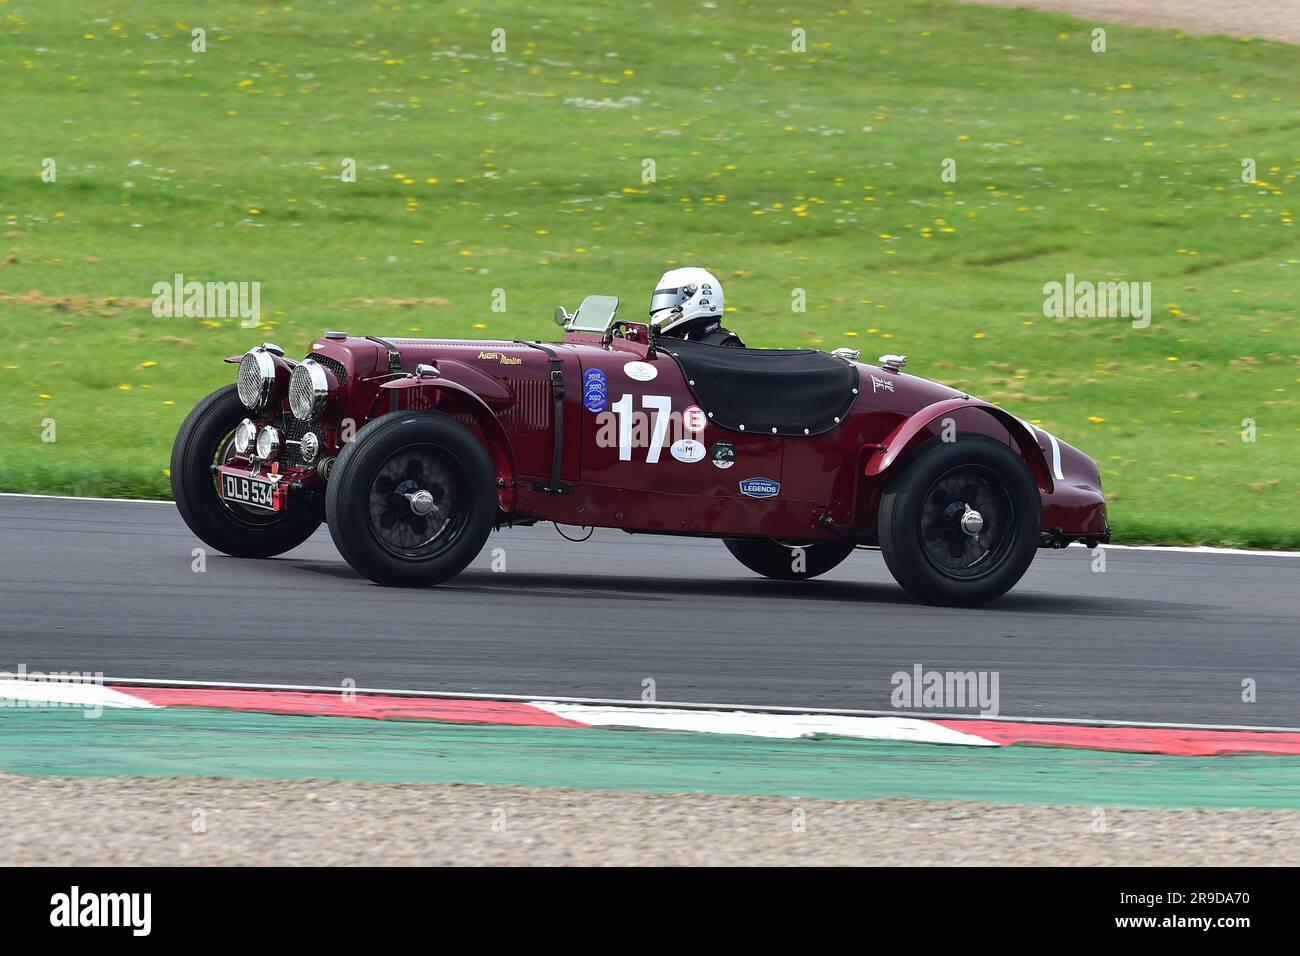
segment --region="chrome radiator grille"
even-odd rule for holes
[[[310,357],[319,364],[331,372],[337,379],[340,387],[346,387],[348,379],[347,371],[341,363],[330,357],[318,354],[315,354]]]

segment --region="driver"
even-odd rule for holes
[[[718,279],[708,271],[696,266],[667,271],[659,281],[653,293],[650,308],[650,324],[660,334],[708,344],[736,347],[745,347],[739,336],[722,327],[724,300],[723,289]]]

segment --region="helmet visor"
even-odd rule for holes
[[[680,305],[682,298],[682,288],[659,288],[654,291],[650,305],[649,314],[653,315],[662,310],[675,308]]]

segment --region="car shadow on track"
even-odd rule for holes
[[[793,582],[751,577],[705,579],[642,575],[529,572],[499,573],[471,568],[436,589],[449,595],[519,596],[538,600],[601,601],[624,599],[647,601],[675,601],[684,597],[745,599],[755,602],[786,600],[851,603],[857,605],[913,605],[923,607],[893,582],[859,582],[823,579]],[[929,608],[929,612],[957,614],[987,612],[1053,615],[1069,614],[1116,618],[1198,619],[1214,606],[1136,599],[1082,596],[1015,590],[984,608]],[[379,588],[341,562],[295,562],[294,567]]]

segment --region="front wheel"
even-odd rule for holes
[[[319,520],[301,512],[268,513],[224,501],[219,494],[213,466],[225,463],[234,456],[233,439],[235,428],[249,413],[238,397],[236,385],[230,385],[209,395],[186,418],[177,435],[171,456],[171,484],[174,498],[182,518],[194,533],[209,546],[234,557],[265,558],[286,552],[306,541],[320,525]]]
[[[1040,540],[1041,500],[1039,490],[1025,463],[1005,445],[983,436],[971,436],[952,442],[930,441],[913,455],[902,472],[891,479],[881,499],[878,529],[882,554],[894,578],[910,593],[929,604],[967,606],[980,605],[999,597],[1017,583],[1031,564]]]
[[[495,471],[484,445],[469,429],[440,412],[414,411],[388,414],[367,424],[341,452],[333,469],[326,493],[327,522],[333,541],[349,565],[378,584],[389,586],[432,586],[458,574],[477,556],[490,532],[497,507]]]
[[[854,544],[832,541],[811,542],[804,544],[786,543],[776,539],[742,538],[738,539],[724,539],[725,546],[741,564],[758,574],[777,580],[803,580],[816,577],[829,571],[845,560],[854,551]]]

